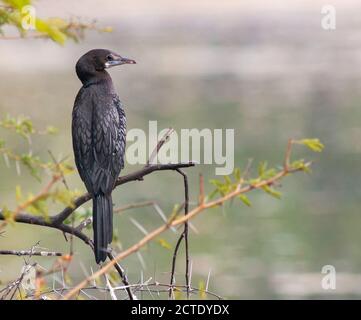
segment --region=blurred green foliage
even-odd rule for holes
[[[111,32],[113,28],[109,27],[101,28],[97,26],[96,21],[94,21],[87,23],[77,20],[68,20],[58,17],[42,19],[36,16],[36,9],[33,5],[33,1],[29,0],[0,0],[0,33],[5,39],[6,37],[2,28],[7,25],[16,28],[20,37],[25,38],[25,37],[46,38],[50,39],[62,46],[66,41],[70,39],[76,42],[84,38],[84,32],[87,30],[96,30],[100,32]],[[31,27],[24,28],[24,24]]]
[[[73,206],[73,199],[80,194],[78,190],[69,190],[65,182],[65,176],[73,173],[74,169],[72,165],[64,159],[56,161],[52,155],[51,151],[49,151],[50,160],[44,160],[40,157],[32,152],[32,141],[36,135],[53,135],[58,131],[54,126],[49,126],[44,130],[39,130],[35,128],[30,118],[22,116],[14,117],[8,115],[2,120],[0,120],[0,126],[4,129],[12,132],[20,138],[25,139],[28,145],[28,152],[18,154],[10,147],[8,147],[4,139],[1,139],[0,152],[9,168],[11,162],[15,163],[16,172],[20,175],[22,166],[29,171],[31,175],[39,181],[46,175],[52,179],[46,187],[39,194],[34,194],[34,191],[29,192],[25,195],[20,185],[16,186],[15,194],[18,207],[27,211],[32,214],[44,216],[46,219],[49,215],[49,202],[58,203],[64,206]],[[13,216],[8,208],[5,204],[3,209],[6,216],[11,220]],[[59,187],[55,184],[59,181],[63,181],[64,187]]]

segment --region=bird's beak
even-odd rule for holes
[[[135,62],[134,60],[119,56],[115,56],[114,58],[116,59],[108,61],[105,63],[105,67],[108,68],[119,65],[126,64],[136,64],[136,60]]]

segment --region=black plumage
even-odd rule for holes
[[[76,72],[83,85],[76,97],[72,117],[72,135],[75,160],[78,171],[88,191],[93,196],[93,215],[94,249],[95,257],[97,264],[106,260],[107,246],[112,241],[113,225],[113,207],[111,193],[117,178],[124,165],[124,158],[126,139],[126,118],[123,107],[115,90],[110,76],[105,69],[114,66],[124,64],[132,64],[136,62],[120,56],[108,50],[102,49],[96,49],[88,52],[79,59],[76,65]]]

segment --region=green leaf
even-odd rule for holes
[[[3,2],[19,10],[21,10],[24,6],[32,4],[30,0],[3,0]]]
[[[263,176],[263,175],[267,168],[267,161],[264,161],[260,162],[260,163],[258,167],[258,172],[259,176]]]
[[[159,243],[161,247],[171,250],[169,249],[172,249],[172,246],[163,238],[161,238],[157,240],[157,243]]]
[[[72,208],[74,207],[74,203],[73,201],[77,195],[81,194],[77,191],[73,191],[65,189],[57,189],[52,195],[53,200],[61,203]]]
[[[224,179],[227,186],[232,184],[231,178],[228,176],[224,176]]]
[[[183,294],[182,291],[177,288],[175,288],[173,289],[174,295],[175,300],[181,300],[183,298]]]
[[[47,34],[53,41],[62,45],[64,44],[67,38],[65,34],[59,30],[59,28],[55,25],[53,25],[47,21],[37,18],[35,24],[37,31]]]
[[[9,210],[5,205],[2,209],[2,213],[4,217],[5,221],[14,223],[13,219],[14,213]]]
[[[240,168],[235,168],[234,173],[233,172],[236,181],[239,182],[241,179],[241,172]]]
[[[23,154],[20,156],[22,164],[29,169],[31,175],[37,179],[39,181],[41,181],[41,177],[40,179],[39,173],[36,167],[37,164],[41,163],[40,159],[37,157],[35,157],[30,154]]]
[[[206,299],[207,295],[205,291],[205,284],[203,280],[200,280],[198,285],[199,295],[200,299]]]
[[[225,184],[221,182],[220,181],[215,179],[211,179],[210,182],[212,184],[218,188],[219,187],[221,187]]]
[[[215,189],[215,191],[214,189],[208,197],[209,199],[213,199],[219,192],[218,193],[218,189]]]
[[[34,202],[28,207],[28,211],[33,214],[43,216],[46,220],[49,216],[49,210],[46,199],[47,201],[48,196],[45,197]]]
[[[49,134],[57,134],[59,130],[58,129],[58,128],[52,126],[48,126],[46,129],[46,133]]]
[[[297,160],[291,163],[290,166],[292,169],[301,170],[307,173],[311,173],[311,171],[310,167],[306,165],[305,161],[302,159],[298,160]]]
[[[22,196],[23,198],[22,193],[21,186],[17,185],[16,188],[15,195],[16,193],[16,200],[17,202],[21,202],[22,200]]]
[[[252,204],[248,197],[244,194],[240,194],[239,196],[238,194],[238,198],[246,205],[250,207]]]
[[[267,186],[263,186],[262,188],[265,192],[278,199],[280,199],[282,194],[278,191],[274,189],[269,186],[265,185]]]
[[[295,143],[302,144],[306,146],[310,149],[315,152],[322,152],[323,148],[324,150],[324,145],[321,143],[319,139],[301,139],[303,140],[299,140],[295,141]]]

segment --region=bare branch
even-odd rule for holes
[[[171,276],[171,280],[170,285],[172,286],[173,285],[174,275],[175,265],[178,248],[183,238],[185,240],[186,262],[186,272],[185,274],[187,290],[187,299],[189,299],[190,294],[189,287],[190,289],[189,280],[189,255],[188,232],[188,221],[187,219],[184,223],[184,230],[177,243],[176,248],[174,252],[172,269]],[[189,192],[187,175],[182,171],[179,169],[177,169],[177,172],[183,176],[184,184],[184,193],[185,197],[184,206],[184,214],[187,215],[189,210]],[[170,297],[172,293],[173,292],[170,292]]]
[[[144,179],[144,177],[156,171],[160,171],[175,170],[181,168],[193,167],[195,165],[192,161],[188,163],[166,164],[160,164],[150,165],[143,168],[139,170],[122,177],[119,177],[117,180],[114,188],[129,182],[134,181],[139,181]],[[58,224],[63,222],[66,219],[79,207],[91,199],[91,195],[89,193],[85,193],[74,201],[74,207],[68,207],[63,210],[58,214],[52,218],[54,224]]]
[[[146,167],[150,165],[156,157],[159,151],[164,144],[169,138],[170,136],[174,131],[174,129],[173,128],[169,128],[167,132],[166,132],[162,138],[158,143],[156,147],[152,152],[147,162]]]
[[[59,252],[54,252],[40,251],[24,250],[16,251],[18,250],[0,250],[0,255],[7,255],[26,256],[62,256],[63,254]]]
[[[118,214],[130,209],[137,208],[145,207],[149,206],[153,206],[155,203],[155,201],[143,201],[145,202],[134,203],[123,206],[116,209],[115,208],[113,212]]]

